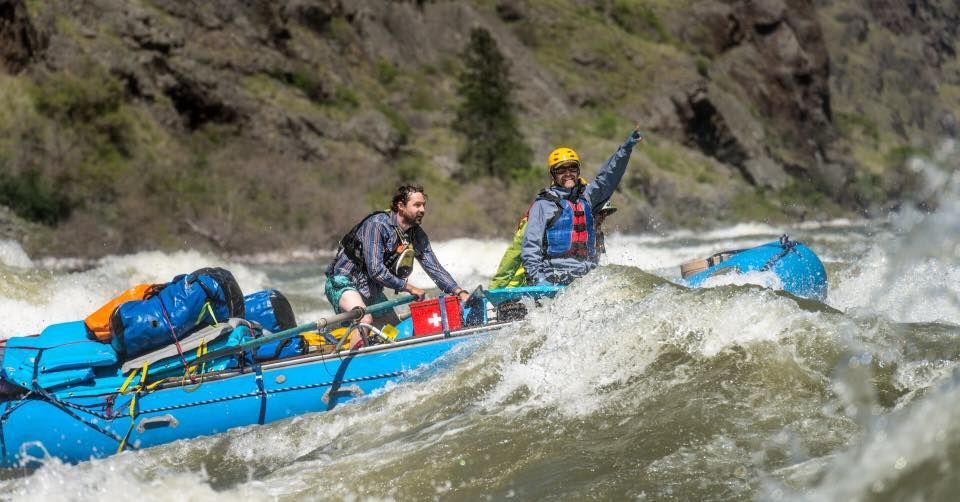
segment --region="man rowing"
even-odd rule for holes
[[[444,293],[458,296],[464,302],[469,296],[442,266],[433,252],[427,235],[420,225],[426,212],[427,195],[421,185],[403,185],[396,190],[389,211],[377,211],[367,216],[342,238],[336,255],[326,270],[326,296],[337,313],[385,301],[384,288],[407,292],[422,299],[425,291],[408,280],[415,260],[419,262],[427,274]],[[379,319],[396,325],[396,314],[390,311]],[[361,323],[372,324],[373,316],[367,315],[360,319]]]

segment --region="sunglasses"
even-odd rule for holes
[[[567,164],[556,167],[551,170],[551,173],[555,175],[574,174],[579,174],[580,170],[579,165],[575,164]]]

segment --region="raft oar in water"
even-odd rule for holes
[[[361,318],[367,314],[373,314],[394,308],[394,307],[412,302],[417,297],[410,295],[362,308],[358,308],[327,318],[322,318],[316,321],[258,338],[230,347],[226,347],[209,352],[193,361],[191,365],[201,364],[219,358],[276,341],[286,339],[308,331],[318,331],[334,323]]]

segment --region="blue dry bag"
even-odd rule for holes
[[[274,289],[261,291],[249,295],[244,298],[246,320],[258,322],[266,332],[274,333],[296,327],[296,320],[290,303],[282,293]],[[252,354],[248,354],[248,362],[252,362],[291,357],[305,353],[307,345],[302,336],[297,335],[292,337],[265,344],[254,349]],[[255,329],[254,333],[260,336]]]
[[[176,342],[197,328],[225,321],[232,317],[243,317],[244,311],[243,295],[232,273],[222,268],[204,268],[187,275],[177,276],[154,295],[144,300],[124,302],[111,315],[112,345],[120,357],[128,359]]]

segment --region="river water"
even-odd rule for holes
[[[960,481],[960,327],[960,198],[953,176],[933,168],[931,188],[942,196],[937,212],[906,211],[870,221],[833,221],[786,226],[744,224],[702,233],[687,231],[609,237],[605,265],[529,316],[527,322],[479,340],[402,384],[333,410],[74,465],[48,460],[37,470],[0,475],[0,497],[42,501],[124,496],[160,500],[271,499],[364,500],[494,499],[783,500],[954,500]],[[81,318],[133,283],[162,281],[205,266],[223,266],[233,271],[245,293],[274,286],[290,298],[302,323],[331,312],[323,297],[322,271],[330,255],[302,251],[228,258],[192,251],[111,256],[94,261],[31,259],[15,241],[0,243],[0,337],[35,333],[48,324]],[[682,261],[775,240],[783,232],[811,247],[824,261],[831,286],[826,306],[748,284],[715,284],[713,288],[692,290],[674,285]],[[507,242],[463,239],[434,244],[440,259],[463,285],[486,284]],[[414,283],[428,283],[419,270]]]

